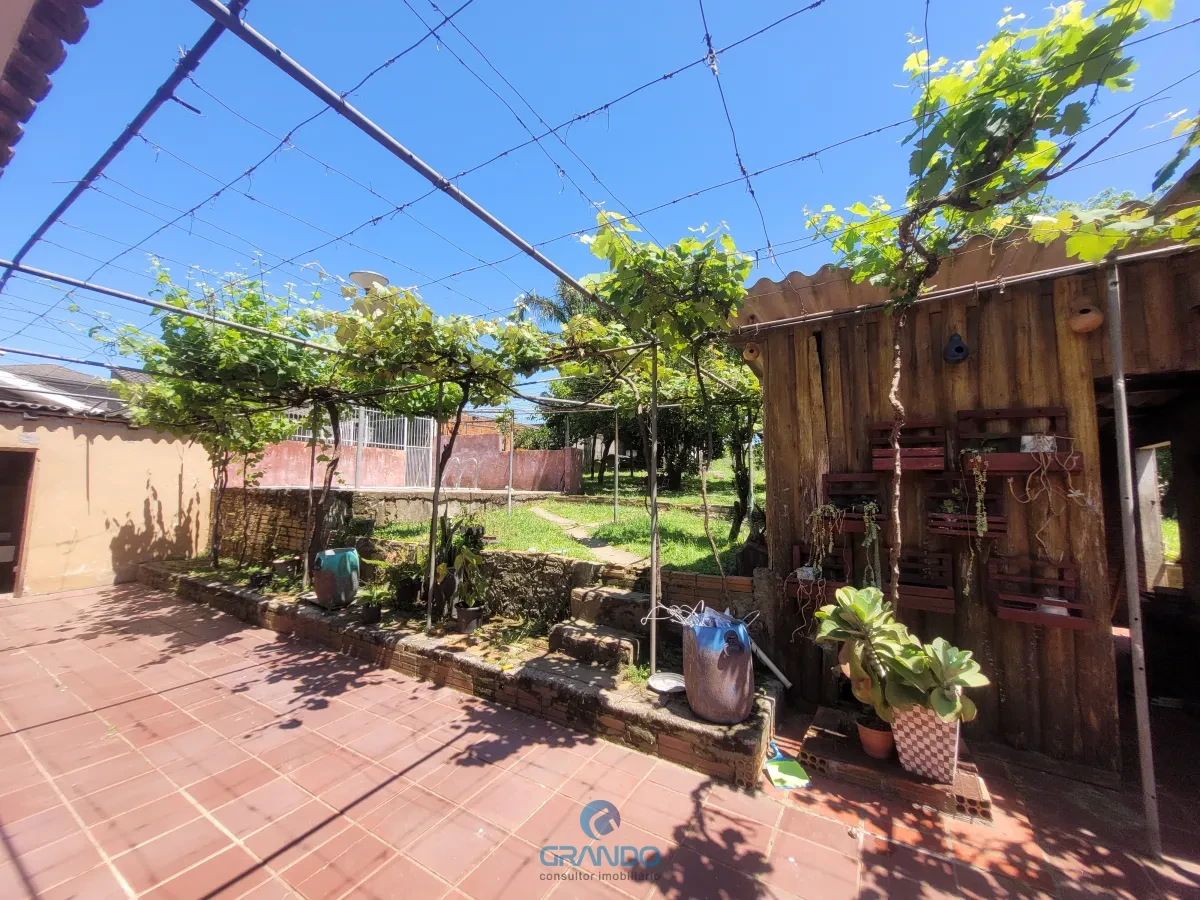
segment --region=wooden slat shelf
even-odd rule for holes
[[[971,454],[961,451],[980,450],[987,463],[987,472],[999,474],[1036,471],[1044,465],[1049,472],[1081,472],[1083,468],[1082,454],[1070,450],[1070,435],[1067,410],[1062,407],[1035,407],[1027,408],[962,410],[958,412],[957,436],[962,466],[966,472]],[[1021,451],[1021,438],[1043,436],[1054,439],[1058,449],[1054,451]],[[1009,422],[1009,430],[991,431],[986,429],[986,423]],[[1048,424],[1044,429],[1031,429],[1028,422],[1045,419]]]
[[[814,583],[802,581],[796,575],[797,570],[806,566],[811,557],[809,550],[804,544],[794,544],[792,548],[792,569],[784,583],[785,596],[796,599],[802,607],[832,602],[836,591],[850,583],[850,565],[846,549],[840,546],[833,556],[828,557],[824,560],[822,568],[823,582],[821,594],[811,590],[807,594],[803,593],[803,587]]]
[[[921,549],[901,552],[900,577],[897,605],[903,608],[950,614],[955,613],[955,594],[953,586],[952,555],[948,553],[940,553]],[[886,567],[889,552],[888,548],[880,547],[881,560]],[[884,597],[891,597],[890,582]]]
[[[880,472],[864,473],[826,473],[823,477],[823,503],[835,505],[842,513],[841,532],[846,533],[865,533],[864,504],[874,502],[879,510],[876,516],[881,525],[886,519],[883,501],[884,491]]]
[[[931,479],[926,490],[926,533],[960,537],[974,537],[977,533],[975,508],[976,502],[973,474],[968,478],[954,475]],[[988,527],[981,537],[989,539],[1006,538],[1008,531],[1007,517],[1004,513],[1004,502],[1003,488],[996,484],[996,480],[990,478],[985,485],[983,498]],[[953,512],[947,508],[947,500],[954,508]]]
[[[902,471],[943,471],[946,467],[946,426],[935,420],[917,420],[905,424],[900,431],[899,440]],[[872,459],[873,471],[889,472],[894,470],[894,459],[891,444],[892,423],[877,423],[870,426],[870,443]]]
[[[1001,619],[1048,627],[1090,631],[1095,625],[1091,607],[1083,601],[1080,594],[1078,566],[1073,563],[1055,563],[1051,561],[994,557],[988,561],[988,591],[994,615]]]

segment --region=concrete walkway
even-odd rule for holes
[[[559,516],[537,506],[530,506],[530,511],[535,515],[562,528],[567,535],[588,548],[603,562],[626,567],[647,564],[647,558],[623,549],[613,546],[602,540],[591,537],[591,530],[598,526],[587,526]]]

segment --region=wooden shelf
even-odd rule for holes
[[[883,500],[884,493],[881,475],[876,472],[864,473],[826,473],[823,477],[823,503],[835,505],[842,513],[841,532],[846,533],[865,533],[864,504],[874,502],[878,508],[877,519],[882,524],[886,518]]]
[[[994,557],[988,561],[987,588],[994,615],[1001,619],[1048,627],[1078,630],[1092,630],[1095,624],[1090,606],[1082,601],[1079,589],[1078,566],[1073,563],[1055,563],[1051,561]]]
[[[935,420],[917,420],[905,424],[900,431],[899,440],[902,471],[944,471],[946,467],[946,426]],[[870,426],[870,443],[872,458],[873,471],[890,472],[894,470],[894,459],[891,444],[892,423],[877,423]]]
[[[822,568],[822,590],[819,594],[810,590],[807,595],[803,591],[803,585],[812,585],[814,582],[806,582],[797,577],[796,571],[806,566],[811,556],[808,547],[802,544],[794,544],[792,548],[792,569],[784,583],[785,596],[796,599],[801,607],[833,602],[836,591],[850,583],[851,568],[846,548],[838,547],[834,555],[825,559]]]
[[[956,599],[953,583],[952,556],[948,553],[937,553],[922,549],[901,553],[900,568],[900,578],[897,605],[903,608],[954,615]],[[887,566],[888,548],[880,547],[881,564]],[[884,596],[891,597],[889,581],[889,589]]]
[[[973,537],[977,536],[973,477],[969,479],[954,474],[930,480],[926,490],[926,533],[960,537]],[[989,539],[999,539],[1007,536],[1007,519],[1004,513],[1004,499],[1003,488],[990,478],[985,485],[983,497],[988,529],[981,537]],[[946,500],[955,505],[956,511],[947,511],[945,507]]]
[[[1044,467],[1051,472],[1073,472],[1083,470],[1082,454],[1070,450],[1070,436],[1067,410],[1062,407],[962,410],[958,412],[957,436],[963,472],[969,471],[969,450],[979,450],[985,461],[988,473],[1002,474],[1028,472]],[[1021,448],[1022,438],[1042,437],[1053,442],[1055,448],[1038,451]],[[1043,429],[1031,428],[1028,423],[1044,419],[1048,425]],[[988,430],[987,426],[1008,422],[1008,428],[1001,430]]]

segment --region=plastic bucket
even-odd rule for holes
[[[313,587],[317,604],[329,609],[347,606],[353,602],[358,590],[360,561],[355,548],[328,549],[316,555],[313,568]]]
[[[737,619],[710,611],[704,611],[692,617],[683,629],[683,662],[685,687],[689,704],[697,717],[719,724],[734,724],[746,719],[754,708],[754,688],[753,659],[748,632],[744,623]]]

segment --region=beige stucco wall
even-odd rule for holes
[[[203,449],[143,429],[133,430],[119,424],[44,417],[29,421],[14,413],[0,413],[0,448],[36,449],[30,517],[25,529],[26,543],[23,586],[26,594],[72,589],[134,580],[137,563],[148,559],[197,554],[207,543],[212,475]]]

